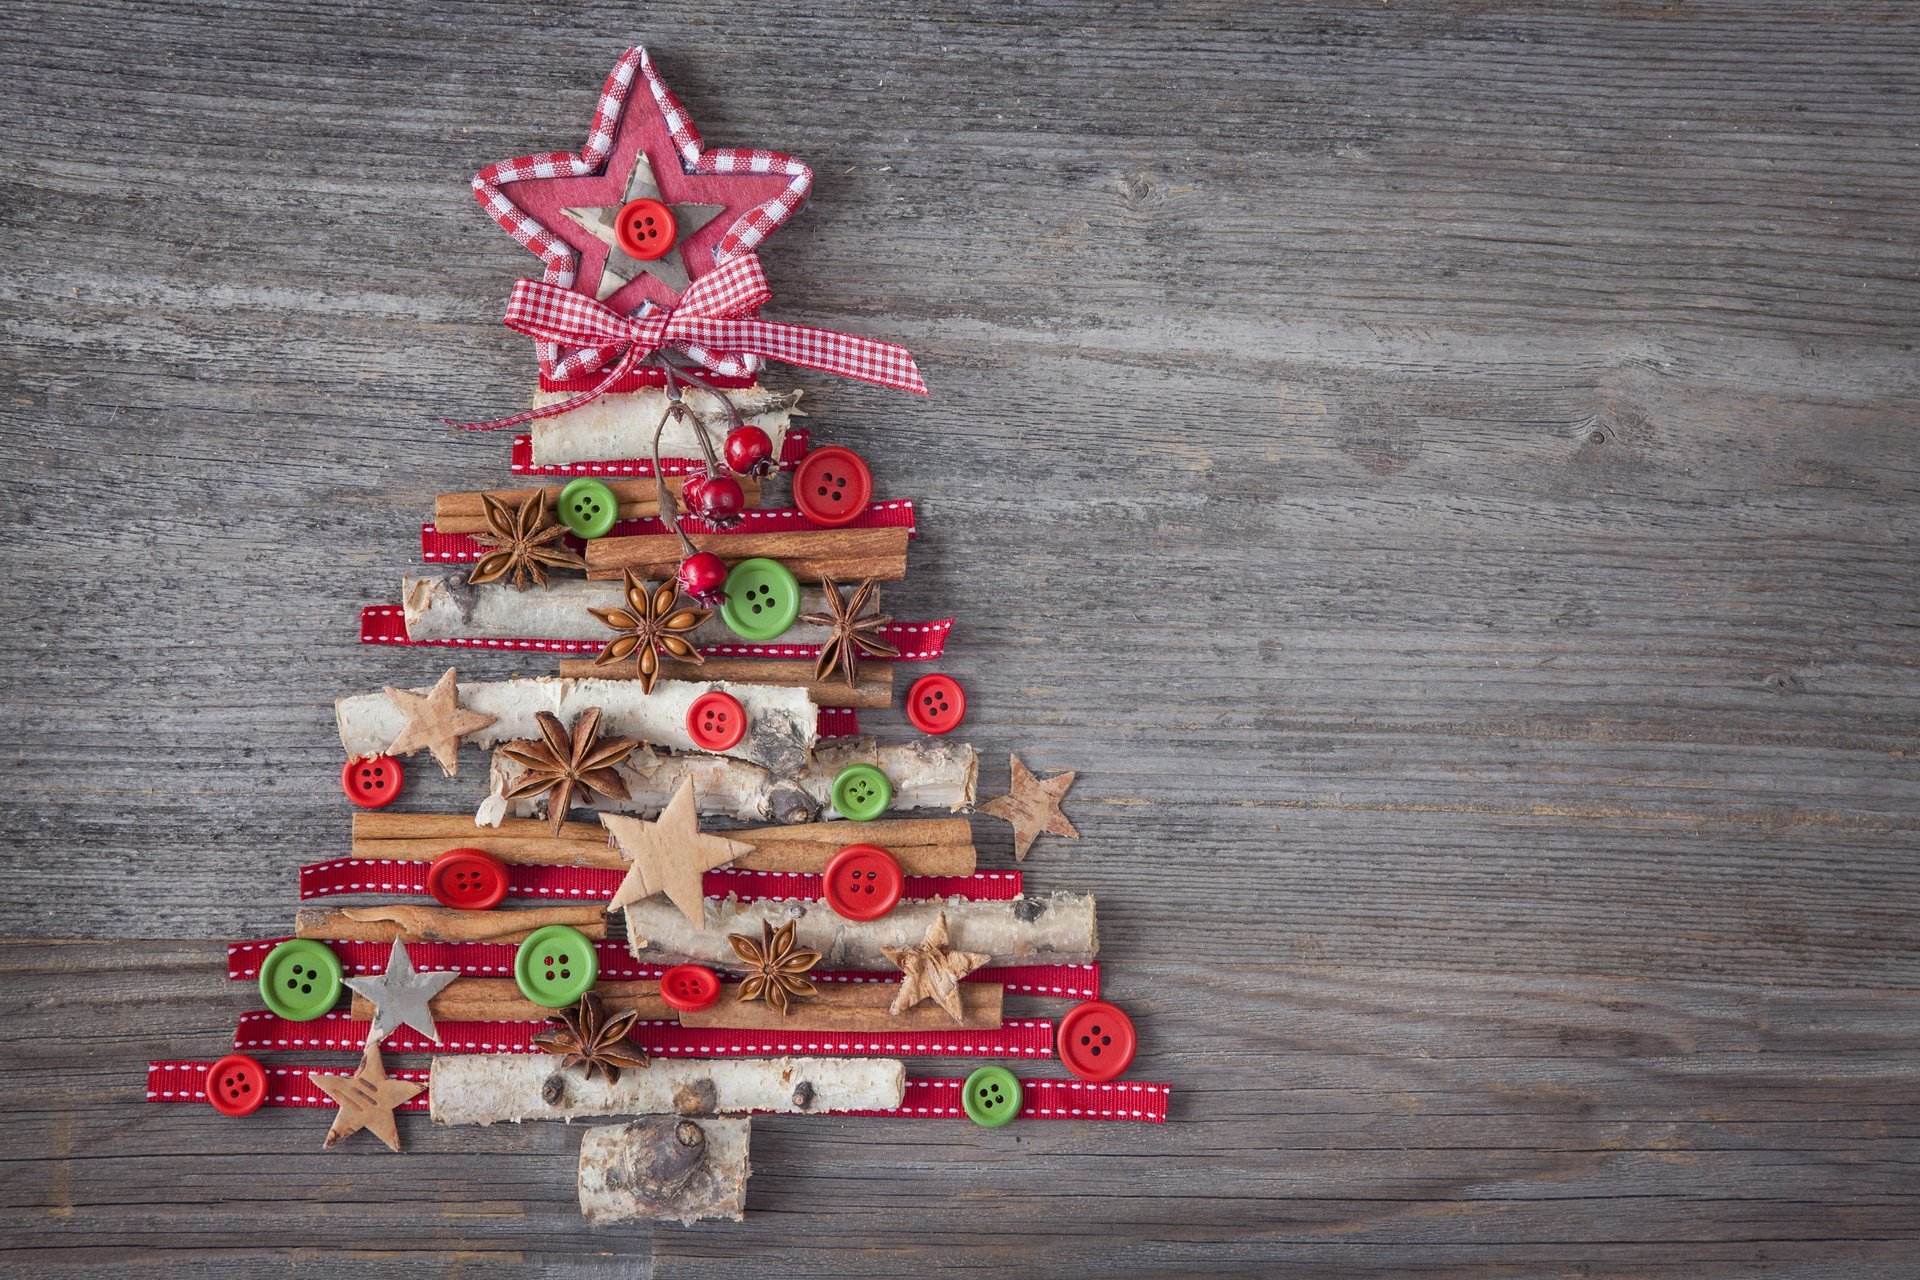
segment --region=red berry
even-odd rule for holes
[[[744,494],[739,482],[729,476],[707,475],[690,507],[694,514],[719,528],[729,528],[741,522],[745,508]]]
[[[681,508],[689,514],[698,514],[700,494],[708,479],[706,472],[697,472],[686,476],[681,491]]]
[[[677,574],[677,580],[681,589],[703,607],[716,607],[725,600],[724,584],[729,572],[725,564],[718,555],[712,552],[698,552],[682,561]]]
[[[765,476],[772,474],[776,467],[772,458],[772,443],[766,432],[757,426],[743,425],[730,431],[724,443],[724,455],[728,466],[737,474]]]

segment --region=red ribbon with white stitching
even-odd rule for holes
[[[720,265],[691,283],[672,307],[655,306],[632,318],[574,290],[544,281],[517,280],[502,323],[537,340],[622,353],[611,371],[596,386],[563,402],[483,423],[452,424],[468,430],[495,430],[561,414],[593,401],[628,373],[646,356],[667,347],[679,348],[714,368],[714,352],[749,353],[922,395],[929,394],[910,353],[898,345],[817,328],[765,321],[752,315],[772,297],[756,255],[744,254]]]

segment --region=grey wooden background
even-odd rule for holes
[[[20,1274],[480,1274],[531,1264],[557,1275],[1912,1276],[1920,1272],[1919,378],[1920,15],[1903,3],[1117,5],[363,4],[17,4],[0,44],[7,561],[3,602],[7,786],[0,891],[5,1267]],[[220,941],[286,929],[299,865],[344,849],[331,698],[437,670],[445,655],[358,647],[356,606],[393,597],[431,495],[503,477],[507,439],[454,437],[432,416],[514,406],[528,390],[528,349],[495,322],[511,281],[537,265],[480,214],[466,180],[492,159],[580,143],[605,69],[628,41],[647,41],[712,144],[783,147],[816,166],[814,201],[766,250],[779,315],[907,341],[937,392],[930,402],[807,376],[816,433],[874,457],[884,490],[925,504],[904,613],[959,615],[948,669],[966,682],[991,789],[1015,747],[1039,769],[1081,768],[1070,806],[1086,838],[1037,848],[1030,883],[1100,894],[1109,990],[1143,1029],[1138,1074],[1178,1086],[1171,1125],[757,1121],[749,1221],[735,1226],[588,1231],[572,1204],[577,1134],[556,1126],[457,1134],[406,1121],[410,1154],[319,1149],[324,1113],[271,1111],[244,1123],[140,1101],[149,1056],[217,1056],[246,997],[223,982]],[[497,654],[461,662],[475,678],[541,666]],[[472,792],[434,779],[409,799],[449,807]],[[1008,858],[1004,828],[980,822],[988,865]]]

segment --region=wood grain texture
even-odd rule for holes
[[[1017,7],[657,5],[22,3],[0,45],[0,215],[12,254],[0,290],[0,422],[10,461],[1,916],[11,1025],[1,1053],[5,1265],[28,1274],[484,1274],[526,1265],[564,1276],[1051,1274],[1910,1277],[1920,1266],[1920,861],[1919,490],[1920,14],[1885,1],[1269,6],[1033,3]],[[1140,1075],[1177,1084],[1172,1124],[972,1126],[786,1116],[758,1122],[745,1223],[589,1230],[573,1202],[578,1135],[558,1126],[444,1136],[403,1118],[411,1154],[319,1149],[325,1115],[141,1105],[145,1058],[219,1055],[246,1000],[205,941],[287,931],[298,868],[346,849],[329,702],[344,691],[431,682],[446,654],[357,646],[356,606],[389,597],[432,496],[506,482],[506,439],[457,437],[434,422],[524,404],[531,353],[496,321],[510,282],[538,266],[475,207],[465,184],[484,162],[581,143],[604,68],[628,40],[646,40],[710,143],[791,149],[818,172],[812,203],[765,248],[776,317],[905,341],[936,392],[931,401],[800,375],[814,435],[872,459],[881,493],[922,503],[898,617],[958,616],[949,655],[995,792],[1012,749],[1038,771],[1081,770],[1067,808],[1086,838],[1035,846],[1029,886],[1099,894],[1108,991],[1141,1025]],[[478,784],[412,770],[406,807],[458,812]],[[537,655],[461,652],[463,678],[541,673]],[[1009,866],[1004,826],[975,821],[983,867]],[[309,610],[257,609],[268,575]],[[118,947],[57,944],[79,921]],[[864,725],[904,735],[900,714],[865,710]]]

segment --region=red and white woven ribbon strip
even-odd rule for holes
[[[510,469],[514,475],[567,477],[586,476],[609,478],[650,478],[654,473],[651,458],[593,461],[535,467],[533,462],[531,436],[514,436]],[[779,468],[784,471],[793,471],[810,449],[810,434],[807,428],[789,428],[783,440]],[[668,476],[685,475],[706,469],[704,458],[669,458],[662,458],[662,471]]]
[[[686,171],[693,174],[752,173],[784,175],[790,179],[784,191],[738,218],[714,250],[717,263],[752,251],[804,202],[812,183],[812,172],[805,164],[783,153],[762,150],[706,149],[684,107],[662,81],[643,47],[626,49],[603,86],[588,139],[578,156],[563,152],[528,155],[487,166],[471,182],[477,199],[500,226],[544,261],[544,281],[567,288],[574,283],[577,264],[574,250],[513,204],[499,188],[529,178],[590,176],[599,173],[612,149],[618,124],[634,79],[639,76],[657,104]],[[538,346],[542,374],[560,380],[599,370],[615,354],[612,350],[591,348],[563,350],[548,342]],[[760,366],[753,357],[726,359],[702,351],[695,356],[724,375],[746,375]]]
[[[964,981],[1001,984],[1008,993],[1075,999],[1097,999],[1100,989],[1100,967],[1097,963],[992,967],[970,973]],[[512,977],[515,943],[443,943],[421,942],[408,944],[409,957],[417,970],[453,970],[473,976]],[[600,979],[611,981],[654,981],[671,966],[635,960],[619,941],[595,942]],[[328,942],[349,975],[384,973],[390,943]],[[232,943],[228,948],[228,978],[233,981],[257,981],[261,960],[285,938]],[[868,971],[814,971],[807,976],[821,983],[898,983],[899,973]]]
[[[723,536],[788,532],[815,532],[826,531],[795,507],[748,510],[741,526],[722,531],[695,517],[683,517],[680,523],[688,534]],[[421,525],[421,556],[426,562],[465,563],[476,562],[488,551],[469,534],[440,532],[430,520]],[[913,501],[907,498],[874,504],[845,528],[907,528],[910,537],[917,536]],[[663,523],[657,517],[617,521],[607,536],[644,536],[668,533]],[[564,541],[578,553],[584,548],[584,541],[570,535]]]
[[[1048,1020],[1007,1020],[998,1031],[934,1031],[903,1033],[873,1033],[708,1029],[688,1028],[669,1020],[638,1021],[631,1038],[646,1053],[663,1057],[772,1056],[798,1054],[833,1056],[948,1056],[1046,1059],[1053,1051],[1054,1024]],[[309,1022],[292,1022],[265,1011],[242,1013],[233,1041],[236,1051],[336,1050],[359,1053],[371,1024],[332,1014]],[[548,1022],[439,1022],[441,1040],[437,1043],[404,1026],[382,1045],[387,1052],[480,1053],[534,1053],[533,1037],[552,1024]]]
[[[361,893],[427,894],[428,862],[345,858],[301,867],[299,896],[303,899]],[[610,899],[626,876],[623,870],[573,866],[510,865],[508,869],[509,897],[604,901]],[[723,869],[704,873],[703,890],[707,897],[735,896],[744,901],[772,899],[820,900],[824,895],[822,876],[815,874]],[[905,877],[906,899],[931,899],[958,896],[976,900],[1010,900],[1020,895],[1023,877],[1019,871],[980,872],[970,876]]]
[[[361,644],[468,648],[548,652],[563,655],[593,655],[605,648],[601,642],[526,638],[479,638],[459,637],[415,641],[407,635],[403,608],[396,604],[364,605],[361,616]],[[899,650],[898,661],[930,661],[939,659],[955,619],[948,618],[919,623],[894,623],[882,628],[880,634]],[[820,646],[800,644],[729,644],[706,645],[699,650],[707,657],[793,658],[817,658]],[[823,716],[830,710],[852,712],[851,708],[821,708]],[[823,717],[821,733],[827,734]]]
[[[148,1063],[147,1100],[151,1102],[206,1102],[205,1077],[213,1063],[204,1061],[161,1060]],[[270,1065],[264,1067],[268,1090],[266,1105],[289,1107],[334,1107],[336,1103],[307,1078],[312,1071],[349,1075],[351,1071],[338,1065],[288,1066]],[[425,1084],[430,1074],[426,1069],[388,1067],[387,1073],[390,1078]],[[428,1095],[424,1093],[398,1106],[398,1110],[421,1111],[429,1109]]]

